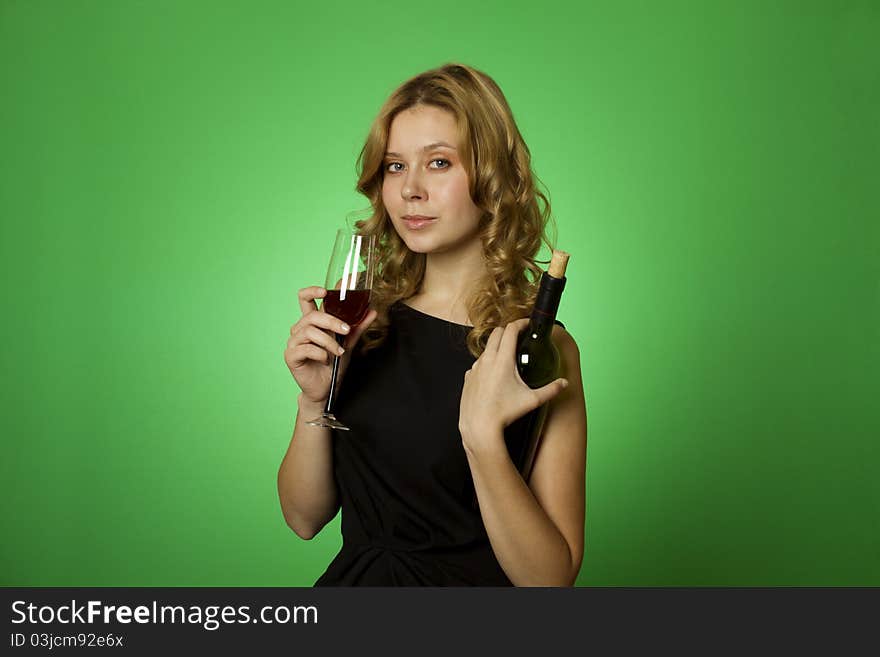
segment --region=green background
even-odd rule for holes
[[[560,246],[573,254],[560,316],[580,346],[589,417],[586,551],[578,585],[880,585],[880,403],[880,205],[877,191],[880,144],[880,12],[873,2],[572,3],[453,0],[445,3],[89,1],[0,0],[0,199],[3,275],[0,584],[42,586],[311,586],[340,546],[338,518],[310,543],[298,539],[283,522],[276,495],[276,472],[293,430],[297,389],[281,355],[298,312],[296,290],[322,281],[334,229],[367,203],[354,192],[356,156],[382,100],[405,78],[451,60],[469,63],[493,75],[505,92],[554,206]]]

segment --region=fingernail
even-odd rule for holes
[[[564,378],[561,382],[563,388],[567,388],[569,384],[570,383],[566,380]]]
[[[351,329],[350,328],[347,324],[343,323],[340,324],[340,329],[345,332],[347,332]]]
[[[344,348],[340,347],[338,349],[338,354],[340,355],[344,354],[345,350]]]

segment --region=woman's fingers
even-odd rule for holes
[[[311,343],[307,343],[294,346],[288,348],[285,355],[288,364],[292,369],[300,366],[308,360],[312,360],[324,364],[329,363],[329,355],[327,351]]]
[[[488,358],[493,357],[498,350],[503,330],[501,327],[495,327],[490,335],[483,353]]]
[[[341,355],[344,350],[340,347],[335,338],[319,328],[315,326],[308,326],[301,332],[300,342],[308,341],[324,348],[332,355]]]
[[[513,321],[502,327],[495,327],[488,338],[484,353],[488,359],[492,357],[499,352],[513,352],[520,332],[529,322],[529,318],[522,318]]]
[[[307,314],[291,327],[291,336],[305,330],[310,326],[316,326],[322,329],[343,335],[347,335],[351,330],[349,326],[336,317],[325,312],[319,311]]]
[[[559,378],[554,381],[542,387],[533,390],[538,400],[536,407],[540,406],[550,401],[568,387],[569,383],[567,379],[563,378]]]
[[[328,362],[330,355],[325,347],[313,343],[309,341],[303,341],[297,337],[291,336],[288,340],[285,352],[286,356],[288,353],[297,355],[297,359],[301,362],[305,360],[315,360],[324,363]]]
[[[498,351],[506,357],[506,354],[515,355],[516,347],[521,330],[527,326],[529,322],[529,318],[522,318],[509,323],[505,327],[498,346]]]
[[[336,334],[347,335],[351,330],[349,326],[329,313],[318,311],[315,301],[316,298],[323,298],[326,293],[326,289],[316,286],[299,289],[298,296],[303,316],[290,330],[291,338],[298,344],[312,343],[324,348],[330,355],[340,355],[344,351],[339,345],[336,339]]]
[[[298,291],[298,298],[301,311],[304,316],[309,313],[317,310],[317,305],[313,299],[322,298],[326,295],[326,290],[319,286],[311,286],[309,287],[303,288]]]
[[[324,348],[332,355],[341,355],[341,348],[336,340],[335,333],[329,333],[323,330],[310,321],[313,315],[309,315],[291,328],[290,337],[288,341],[288,346],[294,346],[302,344],[314,344]],[[315,316],[323,313],[314,313]]]
[[[303,315],[291,328],[287,351],[296,354],[295,358],[300,365],[307,359],[323,363],[329,362],[328,356],[340,356],[347,351],[338,343],[338,336],[348,336],[348,346],[355,344],[363,331],[370,325],[377,315],[376,310],[370,310],[362,322],[353,329],[340,319],[322,310],[318,310],[314,299],[326,297],[326,289],[318,286],[313,286],[299,290],[298,297]]]

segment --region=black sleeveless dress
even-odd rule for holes
[[[314,586],[511,586],[493,553],[478,509],[474,504],[474,485],[458,429],[459,407],[465,372],[476,362],[464,343],[470,328],[427,315],[399,301],[389,309],[390,327],[385,343],[364,355],[355,351],[335,402],[335,415],[352,429],[347,432],[333,430],[334,469],[341,503],[343,547]]]

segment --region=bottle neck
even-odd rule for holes
[[[536,339],[542,339],[548,337],[552,332],[552,328],[554,324],[554,319],[544,315],[540,315],[533,312],[529,324],[529,333]]]
[[[532,334],[536,334],[539,339],[550,335],[559,305],[562,293],[565,286],[566,278],[556,278],[551,276],[545,271],[542,275],[538,292],[530,319],[529,329]]]

